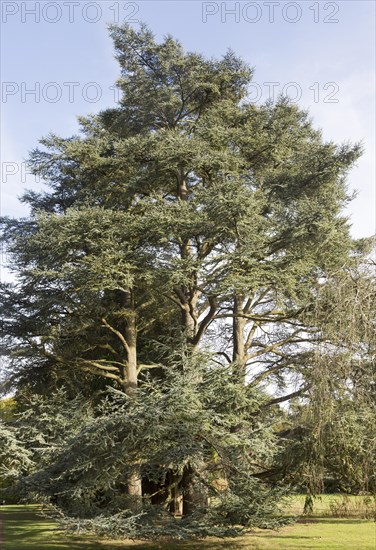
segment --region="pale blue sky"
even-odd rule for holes
[[[114,104],[115,93],[112,87],[119,74],[106,24],[124,18],[146,21],[159,39],[169,33],[180,39],[186,49],[218,57],[230,47],[255,67],[254,85],[251,91],[256,102],[267,100],[273,87],[276,94],[286,91],[291,97],[300,95],[299,104],[308,108],[317,126],[322,128],[325,137],[339,142],[363,140],[366,152],[349,178],[350,187],[360,193],[349,209],[352,219],[354,236],[366,236],[375,232],[375,30],[375,5],[373,1],[227,2],[175,1],[153,1],[123,2],[114,0],[91,2],[83,0],[28,2],[2,0],[1,46],[2,77],[1,124],[2,182],[2,213],[10,215],[23,215],[26,208],[19,204],[17,198],[25,187],[39,188],[41,184],[24,174],[20,164],[41,137],[52,131],[65,137],[78,132],[76,116],[90,113]],[[274,22],[270,15],[274,7]],[[26,93],[32,89],[36,90],[35,94]],[[55,102],[56,93],[62,97]]]

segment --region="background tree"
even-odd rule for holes
[[[313,313],[317,329],[320,333],[320,340],[312,350],[313,356],[310,387],[307,393],[307,399],[296,404],[290,409],[286,429],[281,433],[291,441],[283,450],[284,456],[279,459],[280,472],[289,477],[298,476],[300,485],[314,495],[327,489],[352,493],[375,491],[375,432],[372,419],[375,415],[375,306],[375,286],[374,265],[372,260],[356,255],[349,264],[320,285],[317,294],[316,308]]]

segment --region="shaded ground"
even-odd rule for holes
[[[2,550],[123,550],[127,549],[138,550],[238,550],[288,550],[299,549],[344,550],[376,550],[376,523],[362,519],[348,518],[322,518],[314,517],[276,531],[258,531],[251,535],[235,539],[217,540],[211,539],[194,542],[162,544],[153,544],[133,543],[129,541],[106,541],[88,537],[67,537],[57,529],[56,524],[51,521],[40,516],[37,507],[9,506],[1,506],[0,511],[0,517],[2,522],[0,544]]]

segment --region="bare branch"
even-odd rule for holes
[[[228,354],[222,351],[220,352],[216,352],[215,355],[221,355],[225,357],[225,358],[228,362],[230,365],[232,362],[232,361]]]
[[[275,398],[266,403],[266,404],[262,405],[262,409],[270,406],[276,404],[287,401],[295,397],[300,396],[308,389],[309,389],[309,385],[304,387],[290,394],[281,397]]]
[[[88,360],[80,359],[79,362],[82,363],[89,365],[87,366],[92,366],[96,368],[97,369],[109,372],[118,372],[119,368],[114,366],[108,365],[103,365],[99,362],[94,360]],[[124,365],[121,366],[124,367]]]
[[[210,307],[209,311],[205,317],[201,322],[199,325],[199,328],[193,340],[193,344],[196,345],[200,342],[200,340],[205,332],[206,329],[210,323],[213,319],[217,310],[217,305],[216,300],[213,296],[208,298],[210,306]]]
[[[276,373],[280,370],[291,367],[287,366],[285,362],[284,363],[275,365],[275,366],[271,368],[264,371],[255,377],[249,385],[254,386],[272,374]]]
[[[139,364],[137,371],[137,373],[142,372],[140,371],[146,369],[161,368],[161,366],[157,364],[149,364],[151,365],[145,364]]]
[[[107,322],[105,318],[103,318],[101,319],[103,326],[105,326],[107,328],[117,336],[123,345],[124,349],[129,353],[129,348],[128,343],[127,343],[125,338],[122,333],[113,327]]]
[[[287,343],[297,343],[305,340],[300,339],[298,340],[293,340],[299,331],[295,331],[295,332],[284,339],[271,345],[267,346],[261,343],[258,343],[258,346],[263,348],[263,349],[254,353],[248,355],[248,359],[253,359],[251,358],[257,357],[266,353],[274,352],[276,350],[280,347]]]

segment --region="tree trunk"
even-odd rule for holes
[[[142,482],[140,470],[140,466],[136,464],[133,469],[132,473],[129,476],[127,482],[127,491],[129,496],[132,497],[130,504],[132,509],[136,510],[140,508],[142,504],[141,497],[142,499]]]
[[[125,336],[128,346],[127,358],[125,370],[125,393],[130,396],[134,395],[137,388],[138,383],[137,360],[137,334],[135,314],[132,311],[129,316],[125,330]]]
[[[199,508],[207,508],[209,500],[207,488],[194,479],[194,473],[191,466],[187,466],[182,479],[182,489],[183,501],[182,512],[183,516],[189,515]]]
[[[237,374],[245,383],[246,369],[246,359],[247,361],[245,345],[245,332],[246,319],[242,316],[244,312],[243,307],[244,297],[240,295],[235,295],[234,297],[233,316],[233,361],[236,370],[233,374]]]
[[[192,513],[197,505],[202,504],[203,498],[202,492],[196,483],[193,482],[193,471],[191,466],[186,466],[180,483],[175,488],[173,506],[175,513],[184,516]],[[198,344],[195,340],[198,320],[197,305],[200,293],[197,289],[197,274],[192,271],[191,278],[192,282],[190,286],[181,288],[183,298],[182,303],[183,307],[182,312],[182,326],[187,336],[188,342],[192,344],[192,354],[196,351]],[[178,199],[182,201],[188,201],[189,191],[184,171],[184,167],[180,165],[177,171],[177,178],[178,182],[177,195]],[[188,259],[191,255],[191,240],[186,240],[181,246],[181,259]]]
[[[133,297],[130,290],[126,295],[125,301],[129,310],[124,332],[125,339],[128,347],[127,352],[127,359],[125,367],[125,372],[124,391],[130,397],[134,396],[137,389],[138,382],[137,359],[137,336],[136,315],[133,306]],[[131,473],[127,481],[128,494],[132,497],[131,502],[132,508],[139,509],[142,503],[142,485],[141,470],[139,465],[135,464]]]
[[[181,486],[181,481],[180,476],[170,471],[168,478],[168,482],[170,485],[170,494],[169,496],[171,500],[169,508],[171,514],[175,516],[183,516],[183,498]]]

